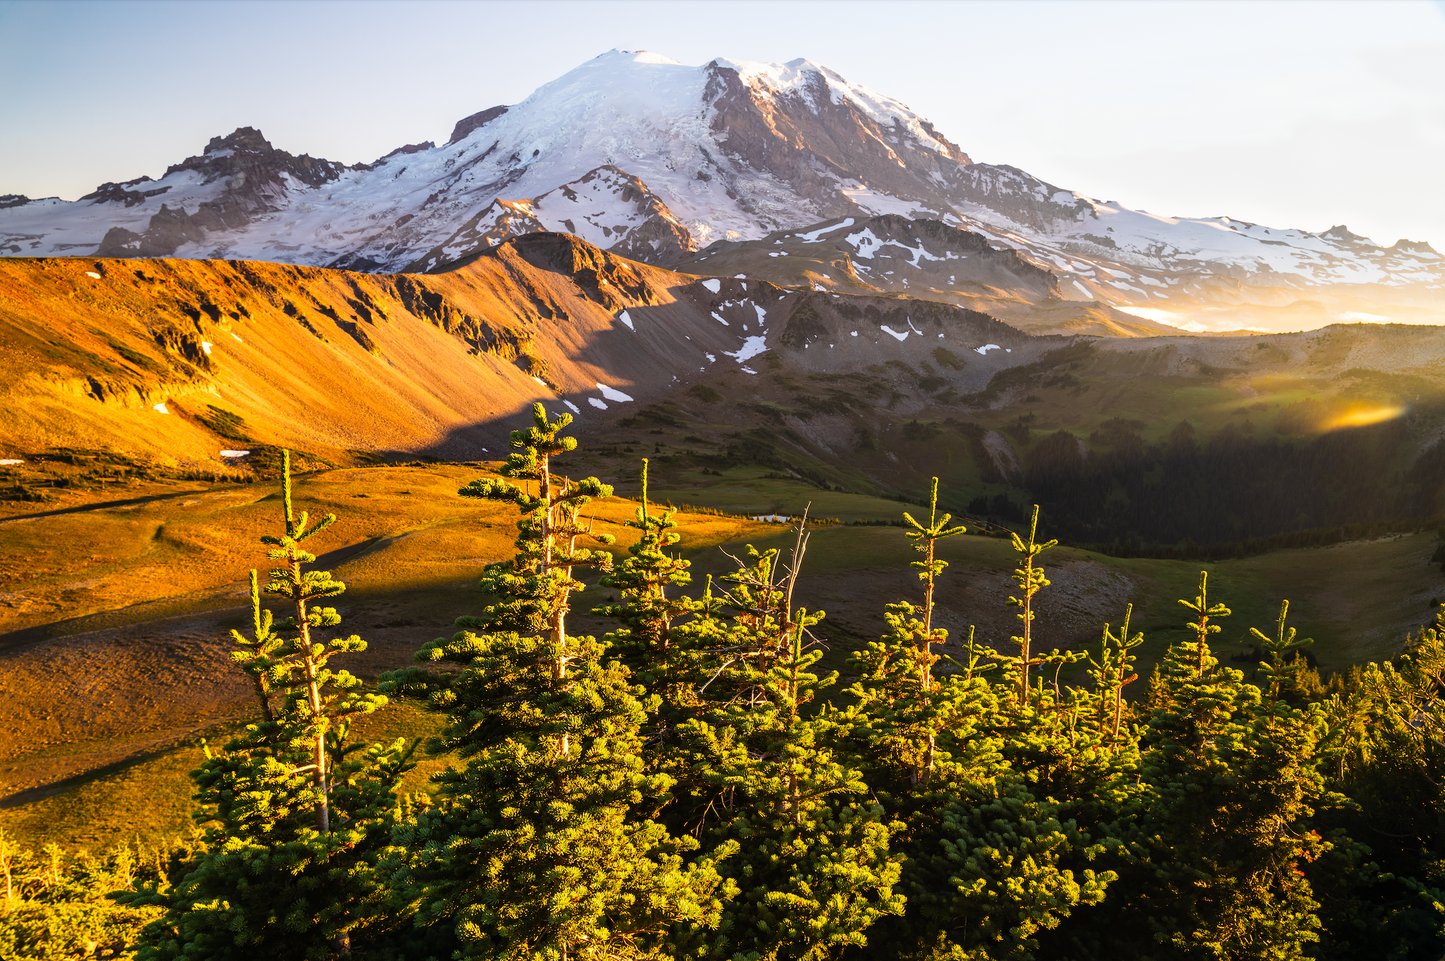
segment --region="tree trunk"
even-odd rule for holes
[[[292,561],[292,580],[296,595],[296,617],[299,630],[302,658],[306,676],[308,704],[312,713],[312,723],[314,728],[313,749],[313,782],[318,795],[315,808],[316,828],[322,835],[329,834],[329,814],[326,754],[325,745],[325,727],[323,723],[323,710],[315,663],[312,653],[305,601],[301,594],[303,586],[299,561]]]
[[[1031,657],[1031,624],[1032,620],[1031,601],[1034,590],[1032,579],[1032,556],[1028,556],[1025,563],[1026,579],[1023,594],[1023,628],[1021,646],[1020,699],[1020,706],[1026,701],[1029,688],[1029,673]]]

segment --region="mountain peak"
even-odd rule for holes
[[[1325,238],[1348,243],[1363,243],[1372,244],[1369,238],[1353,233],[1346,225],[1336,225],[1319,235]]]
[[[612,58],[638,63],[675,65],[682,66],[680,62],[660,54],[644,50],[621,50],[615,48],[595,59]]]
[[[224,137],[218,136],[211,138],[203,154],[210,155],[226,149],[243,149],[255,152],[268,152],[273,149],[272,145],[257,128],[246,126],[238,128],[230,134]]]
[[[719,241],[744,242],[832,223],[863,223],[888,214],[964,228],[1058,278],[1058,296],[1164,310],[1226,282],[1309,287],[1340,283],[1417,287],[1441,283],[1439,261],[1426,245],[1406,242],[1388,251],[1339,225],[1320,235],[1226,218],[1161,217],[1082,196],[1005,165],[977,164],[911,108],[803,56],[777,64],[721,58],[690,66],[651,51],[613,49],[540,87],[519,104],[488,107],[458,121],[447,145],[408,144],[367,165],[348,166],[279,150],[255,127],[239,127],[153,181],[144,178],[106,185],[76,204],[0,196],[0,254],[42,256],[96,251],[121,256],[240,258],[379,271],[452,263],[522,233],[560,230],[629,257],[667,265]],[[970,276],[943,261],[915,276],[927,249],[914,235],[857,227],[841,255],[870,263],[879,246],[909,251],[909,273],[894,272],[893,281],[956,287]],[[822,235],[792,252],[780,249],[757,254],[772,265],[821,249]],[[835,270],[820,260],[820,277]]]

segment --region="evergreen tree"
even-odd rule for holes
[[[1033,649],[1032,629],[1034,620],[1033,599],[1040,590],[1050,585],[1042,567],[1036,565],[1037,558],[1042,552],[1057,545],[1056,539],[1041,544],[1037,540],[1039,506],[1034,505],[1030,523],[1028,540],[1024,541],[1017,532],[1010,532],[1013,549],[1022,557],[1022,565],[1014,571],[1013,577],[1022,596],[1008,598],[1009,605],[1019,607],[1018,617],[1022,622],[1022,635],[1009,638],[1020,650],[1011,660],[1011,667],[1017,683],[1017,698],[1020,706],[1029,699],[1031,668],[1044,664],[1046,659],[1035,656]]]
[[[1090,675],[1095,681],[1094,702],[1096,706],[1095,726],[1098,731],[1106,736],[1110,744],[1116,744],[1122,739],[1126,708],[1123,690],[1139,678],[1132,668],[1137,656],[1131,653],[1144,642],[1143,632],[1129,633],[1133,604],[1128,604],[1119,634],[1114,636],[1108,623],[1104,625],[1100,656],[1097,661],[1090,656]]]
[[[1114,941],[1143,957],[1220,958],[1301,958],[1306,945],[1318,939],[1317,903],[1302,869],[1330,847],[1307,825],[1319,802],[1328,800],[1317,766],[1322,724],[1318,709],[1300,710],[1282,702],[1267,703],[1258,688],[1244,683],[1242,672],[1220,667],[1207,645],[1211,618],[1228,614],[1227,607],[1209,604],[1203,574],[1198,598],[1180,603],[1196,613],[1195,640],[1172,646],[1163,663],[1167,700],[1154,711],[1143,734],[1140,773],[1145,789],[1132,811],[1132,823],[1119,830],[1130,838],[1136,869],[1128,872],[1128,905]]]
[[[455,751],[467,764],[439,775],[440,803],[396,828],[393,884],[430,945],[454,944],[458,958],[556,959],[676,957],[697,949],[699,932],[717,925],[722,900],[730,894],[709,859],[686,865],[682,855],[698,846],[692,838],[674,838],[662,825],[632,816],[669,791],[670,779],[643,771],[640,734],[649,706],[621,663],[604,660],[604,647],[591,637],[567,633],[568,598],[584,586],[573,574],[578,567],[611,568],[611,554],[577,546],[587,531],[580,514],[594,498],[610,496],[611,488],[592,477],[574,482],[553,473],[552,459],[576,448],[575,438],[560,436],[571,415],[550,419],[538,403],[532,429],[514,432],[505,477],[537,482],[537,495],[505,480],[476,480],[460,493],[516,505],[522,514],[515,558],[487,567],[481,584],[495,599],[480,616],[458,619],[463,631],[419,650],[417,661],[459,663],[461,672],[440,677],[414,668],[387,681],[394,690],[425,687],[450,720],[438,747]]]
[[[1445,609],[1443,605],[1435,627],[1421,631],[1395,660],[1354,670],[1349,693],[1332,697],[1325,706],[1331,730],[1326,767],[1332,787],[1349,796],[1350,804],[1336,806],[1322,826],[1334,848],[1307,872],[1320,893],[1324,926],[1320,956],[1333,959],[1385,958],[1394,961],[1434,961],[1445,953]]]
[[[925,587],[922,607],[907,603],[889,604],[885,618],[892,631],[853,659],[861,677],[849,692],[856,699],[854,741],[859,744],[869,779],[889,813],[906,824],[893,846],[905,854],[901,882],[909,901],[904,923],[883,923],[881,938],[891,956],[922,947],[929,957],[1027,959],[1038,946],[1035,934],[1055,927],[1079,905],[1099,902],[1111,877],[1079,866],[1097,852],[1056,802],[1038,799],[1023,779],[1011,774],[1003,760],[998,714],[1025,710],[1007,690],[993,690],[983,678],[994,665],[979,666],[983,652],[976,648],[971,630],[964,662],[947,658],[953,670],[936,677],[933,669],[940,659],[931,646],[946,642],[946,632],[932,626],[937,578],[947,565],[935,555],[937,540],[964,532],[936,514],[937,479],[926,526],[904,513],[908,536],[925,559],[912,563]],[[1025,547],[1026,604],[1046,581],[1030,562],[1042,548],[1032,537]],[[1028,650],[1029,617],[1021,650]]]
[[[716,623],[714,606],[703,609],[693,635],[723,641],[709,652],[714,665],[705,705],[678,729],[693,773],[685,810],[695,829],[720,848],[740,851],[727,866],[740,894],[726,909],[717,953],[742,958],[823,960],[843,948],[868,945],[868,930],[879,917],[901,914],[905,900],[893,890],[899,878],[899,858],[889,852],[890,835],[900,829],[868,795],[867,786],[835,746],[843,735],[837,710],[813,705],[818,693],[836,682],[836,673],[820,679],[812,670],[824,653],[810,631],[824,614],[789,607],[808,541],[801,523],[787,574],[779,576],[776,551],[760,552],[748,547],[751,562],[729,577],[725,603],[732,610],[727,624]]]
[[[968,732],[960,727],[987,707],[978,702],[987,685],[956,677],[937,678],[933,670],[942,657],[933,648],[947,643],[947,630],[934,626],[936,579],[949,565],[936,555],[938,541],[966,532],[963,526],[948,527],[951,515],[937,516],[938,478],[933,478],[928,525],[921,524],[905,511],[906,535],[924,560],[910,562],[924,586],[922,606],[907,602],[888,604],[884,616],[890,632],[850,660],[860,678],[847,692],[856,702],[855,714],[864,724],[856,737],[867,744],[869,784],[889,796],[928,790],[940,761],[939,739],[946,734],[959,744],[968,741]],[[943,764],[952,759],[946,747]]]
[[[1299,639],[1295,628],[1286,626],[1289,602],[1285,599],[1282,603],[1275,637],[1270,637],[1254,627],[1250,630],[1271,660],[1260,663],[1260,672],[1266,679],[1269,685],[1270,705],[1274,705],[1282,696],[1298,689],[1301,675],[1307,664],[1299,655],[1300,651],[1315,642],[1309,638]]]
[[[318,641],[312,632],[340,624],[336,609],[313,604],[346,590],[329,572],[306,569],[317,560],[300,545],[336,522],[330,514],[314,525],[293,510],[288,452],[283,452],[283,534],[262,536],[270,559],[279,562],[265,591],[288,599],[294,613],[279,623],[262,606],[257,573],[251,572],[251,637],[232,631],[238,649],[230,656],[252,677],[260,718],[216,753],[206,748],[206,762],[193,774],[201,824],[208,824],[203,849],[178,869],[176,883],[157,882],[119,899],[128,904],[164,906],[166,915],[145,929],[141,957],[149,959],[320,958],[349,954],[353,931],[385,928],[389,921],[379,913],[380,893],[371,867],[389,835],[395,812],[394,786],[409,767],[412,750],[402,740],[386,746],[349,743],[350,720],[386,705],[386,697],[364,690],[358,678],[329,666],[334,655],[364,651],[367,644],[356,636]]]
[[[656,512],[648,500],[648,459],[643,458],[641,472],[641,501],[634,518],[624,524],[641,532],[639,538],[628,550],[628,556],[601,580],[601,585],[618,590],[621,603],[596,608],[595,613],[619,620],[622,628],[606,636],[609,644],[627,664],[634,666],[645,686],[672,701],[685,696],[677,687],[682,668],[673,661],[675,643],[672,626],[698,609],[698,604],[679,592],[669,596],[669,589],[680,590],[691,584],[688,561],[667,552],[681,541],[674,507]]]
[[[72,858],[52,842],[38,851],[23,849],[12,836],[0,829],[0,957],[10,961],[51,961],[55,959],[126,956],[141,928],[162,913],[158,907],[117,905],[107,894],[140,883],[155,884],[163,880],[163,852],[120,845],[95,857],[82,852]]]
[[[1207,586],[1207,571],[1201,571],[1198,596],[1192,601],[1181,599],[1177,603],[1195,613],[1196,619],[1186,625],[1187,629],[1194,631],[1196,638],[1194,642],[1185,644],[1184,649],[1193,651],[1195,656],[1194,677],[1202,680],[1206,671],[1206,662],[1210,657],[1208,642],[1210,636],[1221,632],[1222,628],[1217,624],[1211,623],[1211,618],[1229,616],[1232,612],[1223,604],[1210,605],[1208,601]]]

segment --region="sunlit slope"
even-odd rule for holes
[[[430,275],[383,275],[239,261],[9,260],[0,263],[0,350],[8,376],[0,392],[9,414],[0,430],[0,445],[12,452],[65,448],[104,449],[188,465],[217,465],[222,452],[265,444],[297,447],[337,463],[351,451],[404,451],[465,458],[497,453],[518,416],[535,399],[565,405],[589,424],[612,417],[620,405],[652,399],[714,370],[746,371],[749,361],[768,351],[788,351],[810,369],[858,369],[890,359],[918,362],[939,346],[968,351],[993,341],[1007,348],[971,368],[965,378],[982,383],[993,371],[1033,356],[1032,339],[982,314],[956,307],[872,297],[849,298],[734,278],[704,280],[617,258],[566,234],[529,234]]]
[[[116,449],[183,462],[215,463],[219,450],[255,443],[286,444],[324,453],[349,449],[414,450],[451,444],[457,454],[476,456],[487,443],[466,433],[468,426],[519,410],[538,397],[556,395],[541,379],[565,389],[596,388],[602,369],[575,356],[601,330],[611,328],[617,307],[669,300],[665,284],[654,284],[650,269],[609,258],[614,278],[625,283],[601,296],[578,285],[570,274],[535,268],[508,247],[442,277],[381,276],[312,268],[230,261],[9,260],[0,265],[0,352],[6,372],[0,445],[19,450],[64,446]]]

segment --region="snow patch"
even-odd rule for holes
[[[630,329],[635,331],[635,326],[627,311],[623,310],[616,318]]]
[[[101,274],[91,271],[87,271],[86,276],[97,280],[101,279]]]
[[[208,342],[203,341],[201,344],[203,351],[205,355],[210,355],[212,352],[213,344]]]
[[[883,325],[879,328],[884,332],[890,335],[900,342],[905,341],[911,332],[908,331],[898,332],[885,325]]]
[[[855,222],[854,218],[848,217],[839,223],[796,235],[803,243],[821,243],[823,235],[852,226]]]
[[[589,404],[598,409],[603,410],[608,409],[608,405],[602,400],[598,398],[589,397],[588,400]]]
[[[719,279],[706,279],[701,282],[702,286],[711,292],[715,294],[719,293],[721,285]]]
[[[596,384],[597,388],[607,400],[618,402],[629,402],[634,401],[632,397],[620,391],[599,382]]]
[[[742,347],[736,352],[722,352],[726,355],[732,357],[740,363],[744,362],[768,350],[765,336],[749,336],[745,341]]]
[[[845,187],[839,191],[860,208],[875,216],[890,214],[897,214],[907,217],[923,209],[920,204],[891,195],[882,193],[870,188],[861,187]]]
[[[165,401],[153,406],[153,409],[162,414],[169,414]]]
[[[568,408],[575,414],[580,414],[581,412],[579,407],[569,400],[564,399],[563,401],[564,405]]]
[[[238,458],[247,456],[252,452],[249,450],[221,450],[218,454],[223,458]]]
[[[990,343],[975,349],[975,352],[981,355],[986,355],[989,350],[1002,349],[999,345]]]

